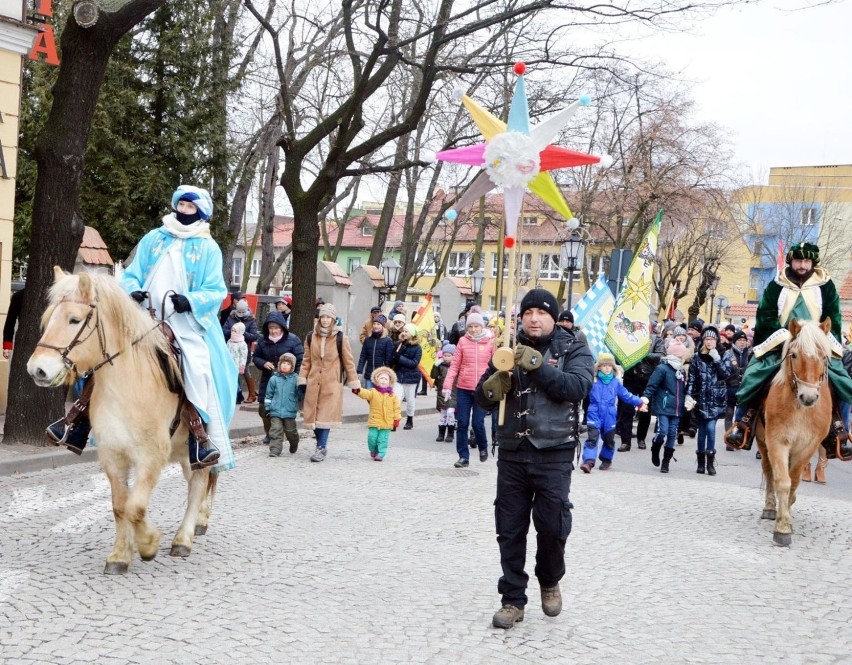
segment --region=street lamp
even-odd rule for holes
[[[401,264],[392,257],[383,261],[381,265],[381,269],[384,277],[385,288],[379,291],[379,305],[381,306],[387,299],[390,294],[397,286],[401,270]]]
[[[566,309],[570,309],[572,305],[572,297],[574,273],[578,264],[582,263],[585,241],[583,237],[577,229],[573,229],[568,237],[561,243],[560,252],[560,269],[564,271],[568,271],[568,295],[566,303]]]
[[[480,304],[480,297],[483,289],[485,278],[485,272],[481,269],[477,269],[471,276],[471,289],[477,304]]]
[[[709,321],[712,325],[713,321],[713,308],[716,291],[720,282],[720,277],[714,275],[709,286],[710,298],[710,306]]]

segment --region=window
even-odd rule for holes
[[[361,236],[366,237],[371,237],[375,235],[375,230],[370,224],[365,222],[360,227],[361,232]]]
[[[590,257],[589,264],[590,277],[601,274],[609,275],[610,266],[611,260],[609,256],[595,255]]]
[[[253,259],[251,265],[250,277],[259,278],[261,273],[261,265],[262,259],[258,258],[259,259]]]
[[[436,273],[436,263],[440,257],[439,251],[431,250],[427,250],[418,270],[423,276],[434,276]]]
[[[472,253],[468,252],[451,252],[449,258],[447,265],[447,272],[448,276],[457,277],[463,277],[468,276],[471,272]]]
[[[727,236],[727,231],[724,223],[720,221],[713,221],[707,223],[705,228],[709,238],[717,240],[724,240]]]
[[[242,284],[243,266],[243,257],[233,257],[232,262],[232,275],[231,284]]]
[[[485,216],[483,219],[483,223],[486,225],[491,225],[492,223],[492,217],[488,216]]]
[[[559,254],[542,254],[539,258],[539,279],[560,279],[563,273],[559,266]]]
[[[497,298],[493,295],[489,297],[489,309],[496,312],[498,309],[496,302]],[[506,302],[506,298],[505,296],[501,298],[501,306],[498,308],[501,310],[505,310]]]
[[[801,211],[801,225],[806,226],[811,226],[815,224],[817,220],[818,210],[813,207],[804,207]]]
[[[763,236],[755,236],[754,239],[753,252],[753,256],[758,257],[763,256],[765,246]]]
[[[536,226],[537,224],[537,217],[533,216],[525,216],[523,219],[523,225],[528,226]]]
[[[360,257],[354,257],[348,259],[348,273],[351,274],[355,269],[361,265],[361,261]]]
[[[519,254],[516,259],[517,263],[516,268],[518,274],[522,276],[525,271],[527,281],[530,276],[530,269],[532,262],[532,254],[526,253],[524,254]],[[491,269],[490,273],[492,278],[497,278],[497,253],[492,253]],[[503,257],[503,277],[508,278],[508,268],[509,256],[507,251]]]

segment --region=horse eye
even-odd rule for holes
[[[794,359],[798,358],[797,357],[797,353],[793,352],[792,351],[791,356]]]
[[[71,325],[75,325],[81,323],[81,319],[75,317],[71,317],[69,320],[69,322]]]

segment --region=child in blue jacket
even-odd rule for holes
[[[666,354],[652,374],[642,397],[643,402],[650,403],[651,414],[657,416],[658,432],[653,439],[651,451],[653,466],[659,466],[662,473],[669,473],[669,463],[674,454],[680,417],[684,411],[686,392],[686,375],[683,365],[683,359],[687,352],[687,348],[679,339],[671,339],[666,349]],[[660,452],[665,442],[665,449],[661,465]]]
[[[299,400],[304,398],[296,384],[298,377],[295,371],[297,360],[295,355],[289,352],[281,355],[278,364],[278,371],[273,374],[267,384],[264,399],[264,407],[270,422],[269,436],[270,440],[269,457],[279,457],[282,452],[284,435],[289,443],[289,451],[292,455],[298,450],[299,437],[296,421]]]
[[[615,440],[617,412],[617,399],[638,408],[643,405],[641,398],[631,393],[625,388],[616,372],[615,357],[608,353],[600,353],[595,368],[595,377],[589,399],[589,405],[587,413],[588,438],[583,447],[583,461],[579,469],[588,474],[595,467],[595,460],[598,455],[598,440],[603,439],[600,451],[600,470],[608,470],[611,466],[615,451]]]

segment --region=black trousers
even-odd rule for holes
[[[573,464],[569,462],[535,464],[498,460],[497,495],[495,502],[495,521],[503,574],[498,583],[498,591],[502,596],[502,604],[510,604],[523,609],[527,602],[526,588],[529,577],[525,571],[527,540],[531,516],[537,533],[537,542],[535,575],[541,587],[555,587],[565,574],[564,554],[566,541],[572,527],[571,504],[568,498]]]
[[[631,443],[632,435],[633,420],[636,413],[636,408],[619,400],[617,411],[616,429],[623,443]],[[637,440],[645,441],[648,433],[651,417],[650,412],[639,412],[636,433]],[[647,380],[639,380],[632,378],[624,378],[624,387],[634,395],[641,396],[647,386]]]

